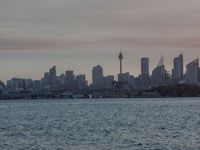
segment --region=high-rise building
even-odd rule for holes
[[[86,76],[84,74],[80,74],[76,76],[76,81],[78,90],[79,89],[85,89],[87,86]]]
[[[103,69],[100,65],[96,65],[98,66],[93,67],[92,74],[92,82],[95,87],[97,84],[97,86],[102,85],[103,85]]]
[[[76,76],[76,80],[82,83],[85,83],[86,79],[86,76],[84,74],[80,74]]]
[[[58,79],[59,86],[62,87],[65,85],[66,81],[66,77],[64,73],[61,74],[61,75],[57,77]]]
[[[172,78],[175,83],[179,82],[179,81],[183,80],[183,56],[181,53],[179,56],[174,58],[173,67],[172,74]]]
[[[114,78],[114,76],[112,75],[107,75],[109,76],[105,76],[104,79],[104,87],[109,88],[111,88],[113,84]]]
[[[45,86],[50,85],[50,73],[46,72],[45,74],[44,72],[44,79],[43,77],[44,85]]]
[[[57,81],[56,70],[56,66],[52,66],[54,67],[50,68],[49,73],[49,77],[50,85],[53,86],[51,87],[56,86]]]
[[[67,70],[65,73],[66,80],[71,80],[71,82],[74,78],[74,74],[72,70]]]
[[[149,86],[149,58],[144,57],[142,58],[141,59],[141,70],[140,83],[140,87],[143,88],[148,88]]]
[[[149,76],[149,58],[147,58],[143,57],[142,59],[141,57],[141,75],[144,75],[147,76],[145,75]]]
[[[66,89],[69,89],[67,90],[71,89],[70,90],[73,89],[74,74],[72,70],[68,70],[65,72],[66,82]]]
[[[25,88],[26,90],[30,90],[32,88],[33,84],[33,80],[31,79],[26,79],[25,82]]]
[[[155,87],[163,85],[165,85],[166,81],[165,83],[165,77],[166,73],[164,65],[160,66],[157,66],[152,72],[152,86]]]
[[[189,84],[198,84],[199,80],[199,72],[200,74],[199,69],[200,71],[199,66],[199,59],[196,59],[194,60],[188,64],[187,63],[186,69],[187,67],[186,73],[185,77],[186,75],[186,82]]]
[[[159,61],[157,66],[152,72],[151,81],[152,79],[151,86],[155,87],[160,86],[166,84],[166,72],[164,64],[164,60],[162,56],[161,59]]]

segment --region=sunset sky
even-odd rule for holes
[[[119,63],[117,57],[121,47],[124,57],[124,72],[130,72],[131,74],[138,75],[140,71],[140,58],[143,56],[150,58],[150,71],[155,67],[162,54],[165,58],[165,63],[167,70],[171,71],[173,58],[182,52],[185,59],[185,64],[192,60],[200,56],[200,0],[0,0],[0,80],[5,81],[13,76],[25,78],[30,77],[34,79],[40,79],[43,75],[52,65],[56,65],[58,74],[59,74],[69,69],[74,70],[76,74],[83,73],[87,74],[87,79],[91,82],[91,73],[92,67],[98,63],[104,68],[104,75],[112,74],[116,75],[119,71]]]

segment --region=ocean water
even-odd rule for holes
[[[132,150],[136,149],[140,150],[166,150],[170,149],[177,150],[196,150],[200,149],[200,98],[165,98],[163,99],[110,99],[88,100],[40,100],[0,101],[0,150],[25,150],[29,149],[34,150],[111,150]]]

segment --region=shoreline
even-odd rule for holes
[[[80,100],[84,100],[82,101],[87,100],[110,100],[110,99],[114,100],[123,99],[121,100],[125,99],[129,100],[127,99],[175,99],[173,98],[180,99],[195,98],[200,98],[200,96],[189,96],[187,97],[110,97],[94,98],[40,98],[42,97],[38,98],[31,98],[33,99],[27,98],[14,98],[4,99],[0,99],[0,101],[9,101],[9,100],[13,101],[11,100],[15,101],[22,100],[29,101],[33,100],[36,101],[41,100],[50,101],[57,100],[55,101],[64,100],[75,100],[73,101]]]

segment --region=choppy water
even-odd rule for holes
[[[59,100],[15,101],[0,101],[0,149],[16,150],[27,149],[35,149],[60,150],[64,149],[68,150],[93,150],[100,149],[104,150],[111,149],[115,150],[128,149],[145,149],[149,150],[158,149],[164,150],[167,149],[184,150],[200,149],[200,98],[185,98],[183,99],[125,99],[93,100]]]

